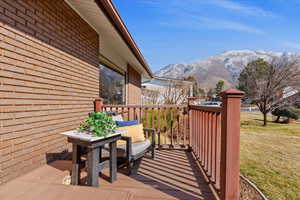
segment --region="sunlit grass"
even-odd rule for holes
[[[247,177],[252,181],[272,200],[300,200],[300,124],[279,124],[269,121],[267,127],[262,126],[262,115],[259,113],[242,113],[241,128],[241,173]],[[271,116],[269,116],[269,120],[272,120]]]

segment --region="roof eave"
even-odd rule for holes
[[[130,33],[124,22],[121,17],[111,0],[95,0],[95,1],[99,7],[110,21],[122,38],[133,53],[139,62],[141,64],[148,74],[150,78],[153,78],[153,74],[150,68],[142,54],[136,43]]]

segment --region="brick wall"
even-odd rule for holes
[[[41,1],[33,0],[0,0],[0,7],[0,184],[43,164],[54,155],[67,149],[66,138],[59,135],[58,133],[68,130],[77,128],[80,122],[86,117],[88,112],[93,111],[93,100],[99,96],[99,80],[98,57],[99,41],[97,33],[74,12],[63,0],[45,0]]]
[[[141,105],[141,74],[139,73],[135,70],[132,67],[128,66],[127,73],[127,104],[134,104]]]

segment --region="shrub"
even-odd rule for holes
[[[300,108],[300,99],[298,102],[297,100],[294,104],[295,107]]]
[[[273,112],[272,110],[272,115],[277,116],[276,122],[279,122],[281,116],[282,117],[286,117],[287,119],[287,121],[285,122],[289,123],[290,121],[290,119],[295,119],[295,120],[299,119],[300,115],[299,110],[298,112],[295,108],[291,107],[278,107],[280,108],[276,108]]]
[[[88,132],[100,137],[102,136],[106,136],[109,134],[114,132],[117,127],[115,122],[113,121],[111,117],[109,117],[106,113],[98,112],[94,112],[89,114],[89,117],[85,122],[80,125],[79,130]]]

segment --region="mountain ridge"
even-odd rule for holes
[[[234,87],[237,83],[238,77],[241,72],[248,63],[259,58],[262,58],[268,61],[270,61],[274,58],[284,57],[288,60],[297,58],[300,59],[300,53],[295,53],[279,52],[259,50],[231,50],[225,52],[189,63],[185,63],[171,64],[164,67],[154,74],[160,77],[179,78],[183,78],[189,76],[194,76],[198,83],[199,87],[204,88],[206,91],[211,88],[214,88],[216,84],[219,80],[223,80],[225,83],[225,88]]]

